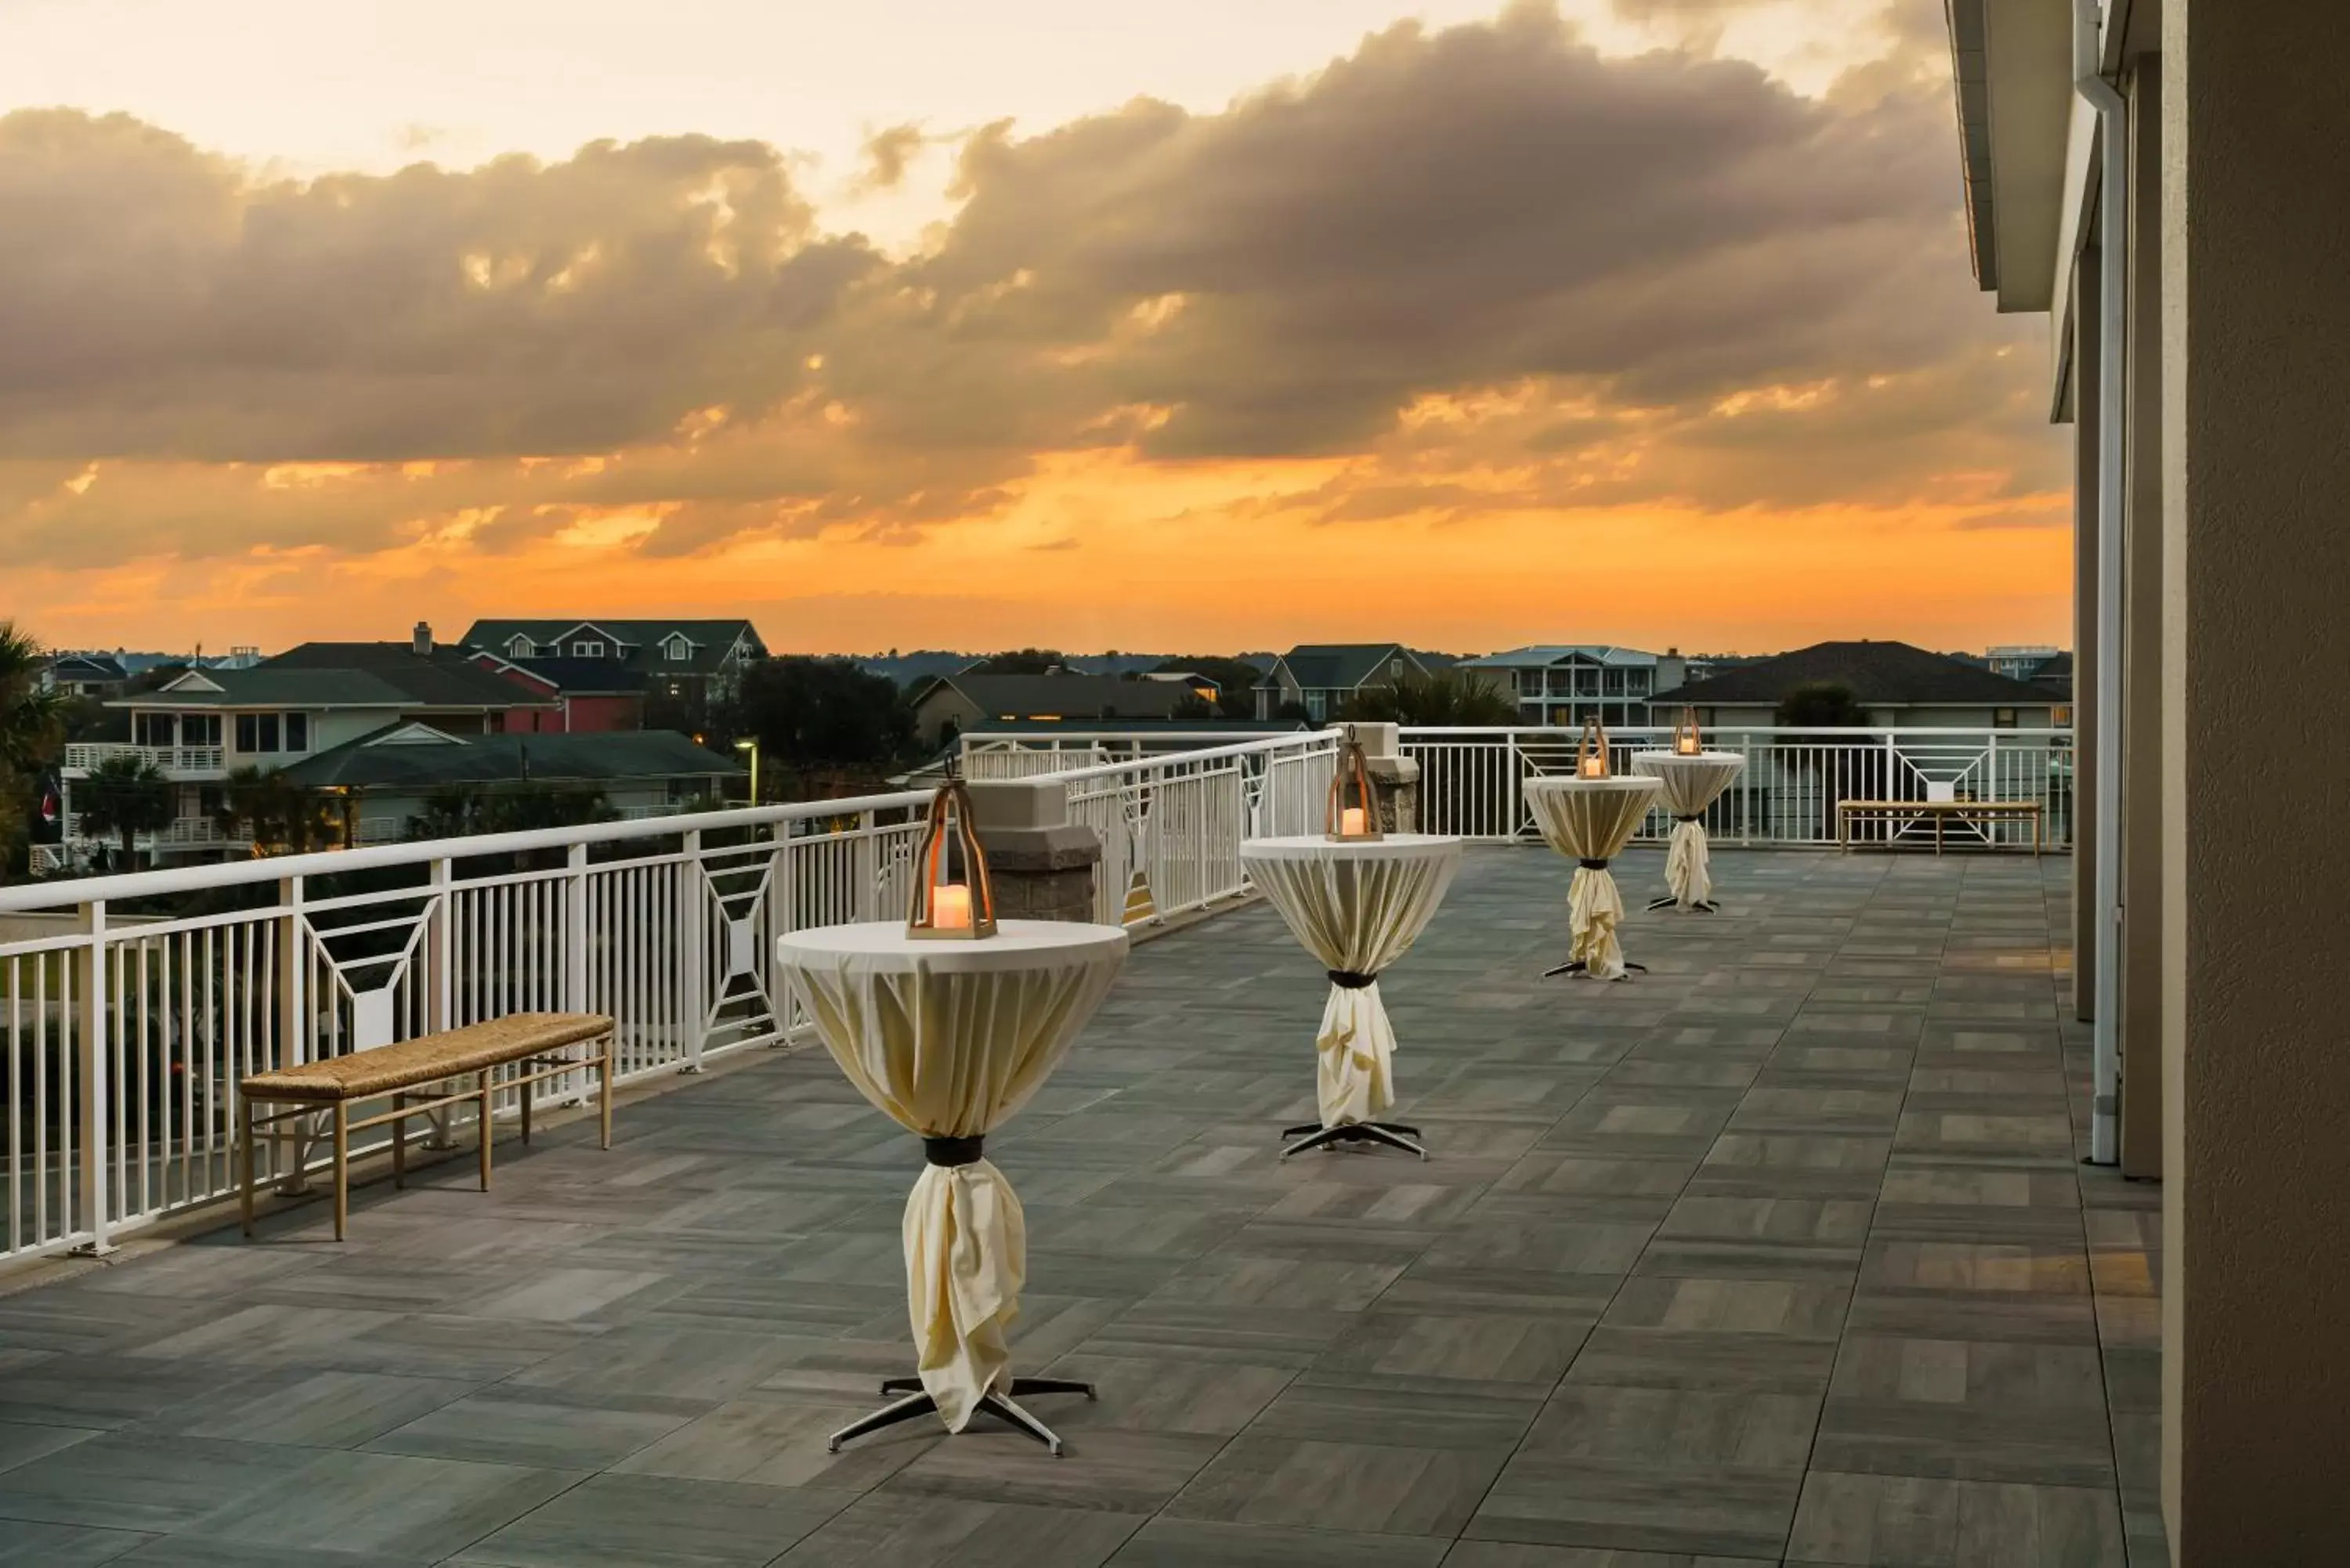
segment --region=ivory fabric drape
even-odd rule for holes
[[[1616,775],[1602,779],[1545,778],[1527,781],[1524,795],[1546,842],[1561,854],[1585,862],[1612,859],[1633,836],[1660,792],[1659,780],[1643,775]],[[1612,873],[1601,867],[1579,866],[1569,887],[1570,961],[1584,962],[1594,978],[1614,980],[1627,973],[1617,932],[1625,909]]]
[[[980,1137],[1009,1119],[1041,1087],[1106,995],[1128,952],[1127,934],[1113,927],[1025,920],[1002,922],[995,937],[972,941],[914,940],[896,921],[834,927],[785,935],[777,942],[777,962],[843,1074],[876,1108],[924,1138]],[[999,1169],[983,1157],[962,1165],[927,1164],[909,1197],[902,1227],[917,1371],[950,1431],[962,1431],[988,1389],[1010,1385],[1006,1329],[1017,1314],[1025,1265],[1025,1220],[1017,1198]]]
[[[1668,752],[1640,752],[1630,758],[1635,773],[1658,779],[1661,786],[1660,805],[1677,818],[1669,844],[1665,879],[1679,909],[1685,910],[1711,903],[1710,854],[1708,837],[1700,816],[1742,772],[1746,760],[1738,753],[1701,753],[1691,756]]]
[[[1256,887],[1279,911],[1300,943],[1332,972],[1373,977],[1404,955],[1431,919],[1457,872],[1461,851],[1459,838],[1415,835],[1389,835],[1379,841],[1339,842],[1317,836],[1260,839],[1243,843],[1240,854]],[[1324,1127],[1374,1120],[1392,1106],[1395,1038],[1375,980],[1367,985],[1333,984],[1317,1036],[1317,1102]]]

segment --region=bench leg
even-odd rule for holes
[[[531,1141],[532,1125],[532,1106],[536,1085],[525,1084],[518,1087],[520,1132],[522,1142],[527,1147]],[[536,1064],[525,1063],[525,1070]]]
[[[333,1108],[333,1187],[335,1238],[339,1242],[346,1239],[348,1207],[348,1114],[347,1102],[338,1100]]]
[[[613,1044],[608,1039],[599,1059],[598,1081],[601,1147],[607,1150],[611,1147],[613,1115]]]
[[[405,1140],[404,1094],[395,1093],[392,1102],[392,1108],[395,1114],[390,1125],[392,1147],[392,1171],[396,1189],[405,1189]]]
[[[240,1216],[242,1234],[248,1239],[253,1235],[255,1220],[255,1167],[253,1104],[249,1097],[239,1092],[238,1099]]]
[[[492,1158],[493,1099],[494,1085],[490,1071],[485,1068],[477,1073],[479,1134],[479,1182],[481,1190],[489,1191],[491,1185]]]

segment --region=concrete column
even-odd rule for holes
[[[2163,685],[2161,603],[2161,463],[2159,58],[2151,55],[2139,57],[2129,94],[2131,212],[2127,315],[2124,555],[2124,702],[2120,964],[2118,1034],[2122,1074],[2119,1111],[2120,1163],[2124,1175],[2146,1179],[2161,1176],[2161,722]]]
[[[1095,887],[1103,848],[1093,828],[1068,821],[1066,786],[1057,781],[1008,780],[970,782],[974,827],[987,860],[999,919],[1045,919],[1087,922],[1097,919]]]
[[[2074,270],[2073,365],[2075,443],[2074,740],[2072,893],[2074,1016],[2085,1023],[2094,1017],[2096,919],[2095,834],[2097,673],[2100,663],[2097,616],[2097,484],[2100,382],[2100,265],[2095,246],[2086,248]]]
[[[2350,667],[2350,435],[2343,412],[2350,379],[2350,182],[2340,175],[2350,116],[2350,34],[2337,7],[2272,0],[2163,0],[2161,100],[2164,394],[2165,827],[2163,851],[2165,1090],[2164,1494],[2175,1561],[2190,1568],[2339,1562],[2350,1532],[2350,1029],[2345,956],[2350,953],[2350,724],[2343,723],[2339,672]]]

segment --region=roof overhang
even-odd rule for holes
[[[1970,247],[1977,281],[2004,312],[2046,311],[2053,304],[2074,99],[2071,62],[2071,9],[2067,0],[1946,0]]]

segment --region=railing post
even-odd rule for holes
[[[565,887],[564,990],[566,1010],[576,1012],[590,1012],[588,991],[587,897],[588,846],[583,842],[568,846]]]
[[[704,1019],[702,981],[707,961],[703,941],[704,906],[701,857],[702,835],[699,829],[684,833],[678,887],[679,921],[678,1008],[683,1029],[684,1061],[679,1071],[689,1075],[702,1072]]]
[[[93,1256],[111,1252],[109,1169],[113,1156],[108,1135],[112,1098],[108,1002],[107,909],[103,900],[82,905],[78,923],[88,937],[81,957],[80,1024],[77,1044],[77,1071],[80,1216],[89,1239],[76,1250]]]
[[[455,1028],[454,901],[453,861],[444,855],[431,861],[428,882],[432,898],[423,946],[426,967],[425,1003],[430,1033]],[[452,1127],[459,1110],[452,1106],[428,1113],[425,1148],[444,1151],[457,1147]]]
[[[277,923],[276,940],[279,1041],[278,1060],[269,1065],[280,1067],[298,1065],[309,1060],[309,1010],[307,999],[307,971],[301,936],[303,921],[303,878],[295,877],[281,879],[278,885],[282,914]],[[293,1152],[287,1169],[273,1171],[282,1192],[292,1195],[307,1192],[307,1126],[295,1122],[301,1131],[292,1136]],[[279,1145],[272,1138],[273,1162]]]

